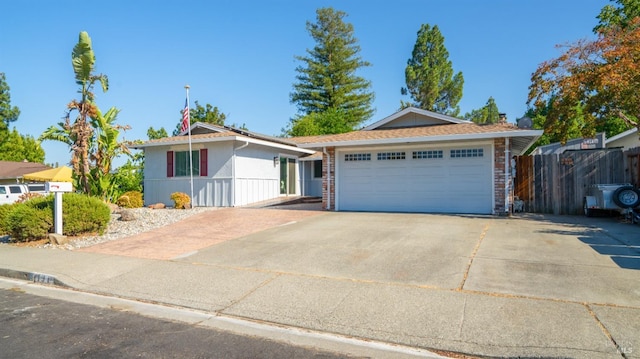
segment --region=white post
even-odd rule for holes
[[[54,199],[54,233],[61,235],[63,234],[62,207],[62,198],[63,192],[55,192]]]
[[[190,124],[189,125],[188,131],[189,151],[189,162],[190,184],[191,208],[195,208],[195,202],[193,192],[193,169],[192,148]],[[190,111],[189,108],[189,92],[190,86],[185,84],[186,93],[187,105],[186,111]],[[189,121],[190,123],[190,113],[189,115]]]

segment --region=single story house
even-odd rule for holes
[[[170,195],[175,192],[190,193],[193,185],[193,206],[206,206],[227,207],[240,206],[276,198],[280,196],[321,195],[321,158],[314,150],[301,148],[287,139],[268,136],[247,131],[198,122],[191,125],[190,129],[178,136],[158,139],[130,146],[135,149],[143,149],[145,156],[144,181],[144,204],[162,203],[173,206]],[[192,174],[190,174],[189,141],[188,131],[191,131],[191,150]],[[320,165],[314,166],[314,161]]]
[[[23,181],[23,175],[39,171],[50,169],[51,167],[41,163],[36,163],[25,161],[18,162],[14,161],[0,161],[0,184],[13,184],[18,183]]]
[[[342,134],[291,138],[277,138],[231,128],[198,123],[191,125],[194,201],[195,206],[238,206],[282,196],[293,195],[322,196],[324,208],[328,210],[499,214],[508,212],[511,205],[512,156],[523,154],[542,134],[541,130],[522,129],[507,123],[480,125],[453,117],[415,108],[407,108],[357,131]],[[186,133],[179,136],[149,141],[132,147],[145,150],[144,190],[146,204],[161,202],[170,205],[169,195],[177,191],[189,193],[190,179],[188,171],[188,137]]]

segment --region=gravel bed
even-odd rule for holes
[[[208,211],[215,210],[215,207],[198,207],[191,209],[175,209],[171,208],[159,209],[143,208],[125,209],[134,214],[135,219],[131,221],[124,221],[120,220],[122,208],[112,213],[107,229],[103,235],[94,235],[74,237],[69,237],[69,242],[65,244],[59,245],[48,243],[43,243],[36,245],[37,247],[48,248],[54,248],[70,250],[91,246],[99,243],[111,241],[145,232],[174,223],[193,215]]]

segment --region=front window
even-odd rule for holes
[[[175,176],[178,177],[190,176],[189,169],[190,164],[188,155],[189,151],[175,151]],[[198,176],[200,172],[200,164],[199,151],[192,151],[192,168],[191,175]]]
[[[313,177],[316,178],[322,178],[322,160],[315,160],[314,163]]]

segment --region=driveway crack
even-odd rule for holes
[[[596,322],[598,326],[602,331],[605,336],[609,339],[614,346],[616,350],[621,356],[622,358],[627,359],[626,350],[621,347],[606,327],[601,321],[596,314],[589,305],[585,303],[584,305],[588,312]]]
[[[490,223],[487,223],[483,229],[481,233],[478,241],[472,252],[470,257],[466,268],[463,274],[463,278],[456,290],[459,291],[463,290],[465,284],[468,277],[469,272],[475,258],[482,242],[485,237],[490,226]]]
[[[235,300],[231,301],[231,303],[218,311],[219,313],[223,313],[236,304],[240,302],[257,291],[259,289],[265,286],[281,276],[281,274],[276,274],[276,275],[265,280],[261,283],[245,293],[245,294]]]

